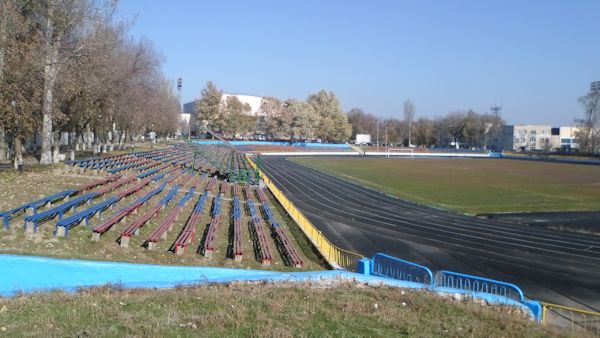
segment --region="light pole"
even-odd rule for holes
[[[381,119],[377,118],[377,123],[376,127],[377,133],[376,131],[377,137],[377,152],[379,152],[379,142],[380,144],[379,135],[379,126],[380,120]]]
[[[386,118],[385,123],[385,149],[386,153],[388,150],[388,146],[389,142],[388,137],[388,122]]]

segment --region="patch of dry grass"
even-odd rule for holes
[[[419,337],[447,336],[452,337],[559,337],[567,335],[548,327],[542,327],[530,320],[521,317],[508,308],[484,306],[469,302],[457,302],[424,292],[386,288],[375,288],[346,284],[330,288],[311,287],[307,285],[269,284],[262,283],[187,287],[151,290],[119,290],[108,287],[83,290],[76,294],[58,292],[19,296],[0,300],[0,335],[60,337],[69,336],[111,337],[118,336],[141,337],[231,336],[290,337],[294,336],[319,337],[373,336],[384,337],[414,336]]]

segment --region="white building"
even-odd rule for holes
[[[183,134],[189,134],[190,132],[190,122],[191,114],[187,113],[183,113],[179,114],[179,121],[177,130],[176,135],[180,136]]]
[[[552,127],[549,125],[514,125],[513,138],[513,150],[520,151],[549,150],[551,149],[551,135]]]
[[[579,147],[578,140],[576,135],[579,131],[578,127],[568,126],[570,127],[560,127],[559,129],[560,145],[559,149],[565,150],[578,149]]]
[[[248,104],[251,109],[248,115],[255,116],[260,116],[264,115],[260,112],[260,108],[262,104],[263,98],[258,96],[245,95],[235,94],[229,94],[223,93],[221,103],[224,105],[228,97],[234,96],[238,98],[239,101],[243,104]],[[193,114],[195,110],[195,106],[197,99],[195,100],[184,104],[184,113]]]
[[[248,104],[251,109],[248,115],[255,116],[260,116],[265,115],[260,112],[260,109],[263,99],[262,97],[246,95],[228,94],[222,94],[222,104],[225,104],[227,98],[233,96],[237,97],[239,101],[243,104]]]
[[[576,127],[557,127],[553,128],[549,125],[508,125],[502,127],[501,147],[504,149],[511,149],[515,151],[567,151],[580,148],[575,134],[580,130]]]

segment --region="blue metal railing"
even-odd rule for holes
[[[423,266],[381,253],[377,253],[372,260],[372,269],[371,274],[373,275],[387,277],[405,281],[421,283],[433,286],[433,275],[430,269],[424,266]]]
[[[445,287],[475,292],[491,294],[523,302],[526,300],[521,289],[517,286],[513,284],[486,278],[470,275],[447,271],[442,270],[435,273],[435,287]]]

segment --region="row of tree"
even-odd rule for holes
[[[342,142],[347,141],[351,133],[351,127],[339,101],[333,93],[322,90],[317,93],[309,95],[306,102],[291,98],[284,101],[274,97],[264,97],[258,114],[254,115],[249,114],[252,108],[247,104],[242,104],[236,96],[228,96],[224,101],[222,92],[213,82],[208,82],[206,87],[202,90],[201,97],[196,103],[195,112],[192,117],[192,122],[195,130],[202,130],[206,128],[221,133],[226,137],[234,139],[256,133],[264,134],[268,138],[274,140],[302,141],[307,140],[321,140],[325,142]]]
[[[372,134],[373,143],[386,144],[393,144],[407,146],[411,145],[422,147],[441,147],[456,146],[472,148],[473,147],[487,149],[499,147],[501,132],[502,120],[498,117],[491,114],[479,114],[470,110],[466,112],[454,112],[440,118],[432,119],[423,117],[414,120],[415,106],[411,101],[406,101],[404,105],[404,119],[389,118],[381,119],[374,115],[355,108],[348,112],[348,119],[352,126],[352,138],[357,134]]]
[[[80,147],[89,147],[96,151],[122,145],[136,135],[151,131],[160,135],[175,132],[178,123],[179,103],[171,85],[161,72],[162,58],[149,41],[132,39],[127,32],[133,23],[115,19],[116,1],[74,0],[0,0],[0,159],[4,159],[7,153],[12,152],[18,161],[24,142],[34,151],[40,151],[40,163],[55,163],[61,142],[66,137],[73,150]],[[37,149],[36,136],[41,142],[41,149]]]

